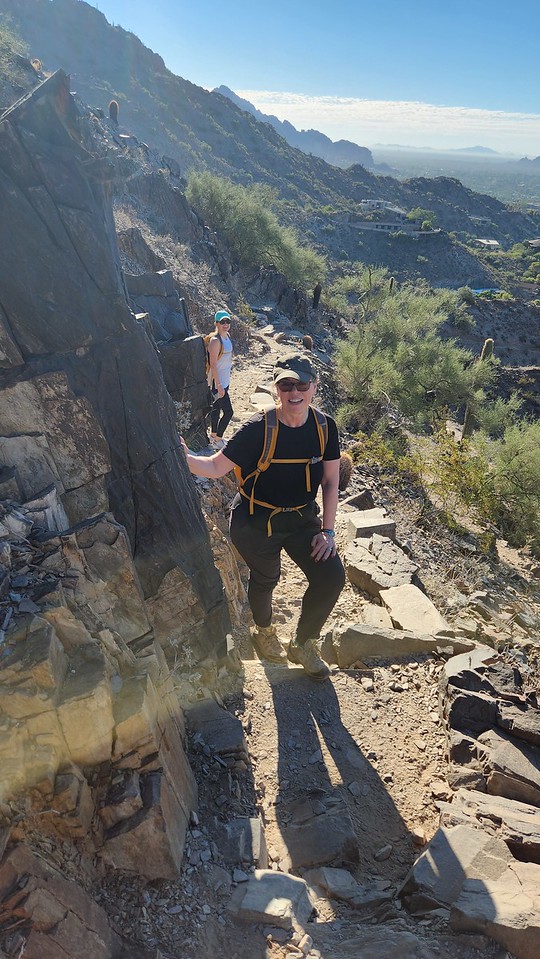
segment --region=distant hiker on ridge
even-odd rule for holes
[[[231,317],[228,311],[220,310],[215,313],[215,331],[206,339],[208,362],[208,384],[211,390],[212,398],[211,415],[211,430],[210,437],[212,442],[220,448],[224,445],[223,435],[233,415],[233,410],[229,394],[229,389],[232,367],[233,345],[230,337]]]
[[[188,467],[196,476],[218,479],[234,469],[239,483],[239,491],[233,503],[230,526],[231,540],[250,569],[248,597],[255,625],[252,631],[252,641],[261,658],[278,663],[289,661],[302,665],[309,676],[320,681],[327,678],[330,670],[320,656],[319,639],[321,629],[334,606],[344,585],[344,569],[336,550],[333,527],[337,508],[340,459],[339,441],[335,421],[311,405],[317,389],[317,371],[308,358],[299,354],[290,354],[277,362],[274,371],[274,382],[278,399],[276,405],[254,416],[241,427],[220,451],[209,457],[193,455],[182,440]],[[308,579],[295,637],[284,651],[272,622],[272,595],[280,576],[280,555],[283,548]],[[315,500],[320,485],[322,489],[323,510],[321,522]]]

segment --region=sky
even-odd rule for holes
[[[537,72],[540,31],[540,0],[368,0],[270,0],[87,0],[111,22],[135,33],[145,45],[161,55],[170,71],[208,89],[224,84],[263,111],[291,121],[298,129],[316,128],[333,139],[348,139],[372,149],[377,144],[398,144],[439,149],[466,148],[481,145],[503,153],[534,157],[540,155],[540,102]]]

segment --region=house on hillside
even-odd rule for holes
[[[499,241],[493,239],[481,238],[477,238],[475,241],[477,244],[485,248],[491,249],[495,249],[500,247]]]
[[[407,212],[388,201],[382,200],[361,200],[359,206],[362,211],[363,212],[379,210],[383,210],[392,215],[399,220],[405,220],[407,217]]]

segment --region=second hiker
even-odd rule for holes
[[[333,419],[323,414],[311,405],[317,389],[317,373],[310,361],[302,355],[290,354],[277,362],[273,372],[278,404],[267,411],[255,415],[238,430],[222,451],[208,457],[192,455],[184,444],[188,468],[196,475],[217,479],[234,469],[241,489],[233,504],[230,529],[232,541],[249,568],[248,597],[255,625],[252,634],[253,644],[261,657],[273,662],[289,661],[300,664],[313,679],[324,680],[330,673],[320,655],[319,638],[321,629],[334,606],[344,585],[344,570],[334,542],[334,522],[337,509],[340,455],[337,427]],[[272,621],[272,594],[280,578],[282,548],[303,572],[308,580],[295,637],[284,652]],[[316,500],[319,486],[322,490],[323,513],[320,521]]]
[[[220,310],[215,313],[215,331],[207,339],[208,371],[208,384],[211,390],[212,402],[210,417],[211,425],[210,437],[215,446],[224,446],[223,435],[233,415],[233,410],[229,394],[232,365],[233,347],[230,336],[231,322],[231,316],[226,310]]]

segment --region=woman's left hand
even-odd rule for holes
[[[335,555],[337,551],[336,545],[333,537],[325,533],[322,530],[314,536],[311,542],[312,549],[311,556],[315,561],[315,562],[324,561]]]

